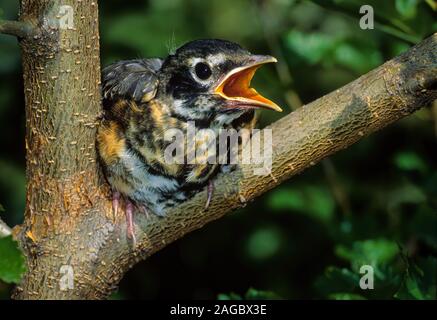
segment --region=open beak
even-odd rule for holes
[[[269,63],[277,62],[276,58],[269,56],[254,55],[250,61],[245,65],[231,70],[219,83],[214,90],[214,93],[219,95],[228,100],[228,107],[249,108],[262,108],[282,112],[282,109],[272,101],[259,94],[255,89],[250,87],[251,81],[257,69],[264,64]]]

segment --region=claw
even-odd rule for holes
[[[116,217],[118,212],[120,201],[120,193],[116,191],[114,191],[112,195],[112,205],[114,217]]]
[[[212,180],[210,180],[208,181],[207,192],[207,199],[204,210],[205,209],[206,211],[209,207],[210,203],[211,202],[214,189],[214,184]]]
[[[127,228],[127,235],[132,241],[134,248],[136,245],[136,240],[134,227],[133,218],[133,209],[134,207],[131,201],[127,200],[126,201],[126,209],[125,209]]]

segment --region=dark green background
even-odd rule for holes
[[[378,133],[365,138],[350,148],[311,168],[242,209],[185,237],[138,265],[127,274],[114,298],[258,298],[263,297],[356,299],[367,298],[436,299],[437,247],[437,154],[436,133],[437,107],[428,107]],[[276,55],[282,62],[282,78],[273,65],[262,68],[254,80],[257,89],[290,112],[285,95],[294,107],[309,102],[349,82],[402,52],[437,30],[435,1],[404,0],[392,1],[340,1],[298,1],[276,0],[267,1],[231,0],[204,1],[161,0],[139,1],[100,1],[102,65],[106,65],[116,60],[143,57],[162,56],[187,41],[199,38],[223,38],[237,42],[255,53]],[[0,202],[6,211],[1,215],[11,226],[22,221],[25,195],[24,154],[24,109],[20,53],[17,41],[12,37],[0,35]],[[358,287],[359,269],[362,264],[374,265],[376,289],[364,291]],[[373,4],[376,22],[374,30],[360,30],[359,24],[361,4]],[[18,1],[0,0],[0,18],[16,19]],[[264,111],[261,126],[285,115]],[[7,298],[12,285],[0,281],[0,297]]]

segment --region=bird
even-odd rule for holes
[[[275,58],[269,55],[254,55],[236,43],[230,41],[217,39],[199,39],[186,43],[164,58],[137,59],[118,61],[109,65],[102,70],[102,100],[103,110],[97,133],[96,144],[100,161],[105,176],[111,187],[113,212],[117,213],[124,202],[128,238],[136,241],[133,214],[136,208],[148,215],[150,211],[159,216],[165,216],[169,209],[188,199],[198,192],[207,189],[206,210],[210,204],[214,189],[213,180],[218,173],[230,167],[215,163],[168,163],[165,158],[165,149],[173,142],[165,138],[165,132],[176,128],[186,134],[190,123],[198,130],[207,129],[217,133],[222,129],[230,128],[237,129],[255,127],[257,118],[256,109],[282,110],[276,103],[264,97],[250,86],[252,78],[259,67],[265,64],[277,62]],[[200,141],[194,146],[201,147],[204,142]],[[186,147],[187,141],[181,143]]]

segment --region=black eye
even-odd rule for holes
[[[195,65],[195,72],[198,78],[205,80],[209,78],[211,76],[212,72],[210,68],[207,64],[200,62]]]

